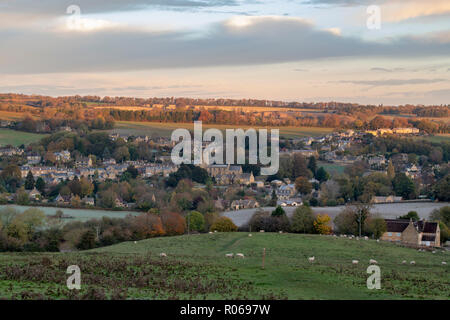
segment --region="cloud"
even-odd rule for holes
[[[430,84],[442,82],[447,82],[447,79],[436,78],[434,79],[395,79],[373,80],[348,80],[338,81],[338,83],[346,83],[358,85],[362,85],[375,87],[384,86],[396,86],[409,85],[426,84]]]
[[[431,36],[390,38],[382,42],[368,42],[357,38],[341,36],[315,28],[311,23],[300,18],[280,17],[250,17],[240,20],[239,24],[227,22],[217,24],[207,32],[200,35],[188,31],[152,32],[117,28],[86,33],[72,32],[50,32],[19,30],[8,30],[0,31],[1,46],[10,50],[0,50],[0,70],[4,73],[30,73],[119,71],[124,70],[143,70],[147,69],[269,64],[276,63],[301,61],[325,58],[374,57],[408,58],[430,56],[447,56],[450,49],[450,43],[437,40]]]

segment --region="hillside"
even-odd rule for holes
[[[254,233],[251,238],[245,233],[216,233],[197,235],[157,238],[136,242],[129,242],[80,253],[56,254],[0,254],[0,297],[64,298],[77,296],[81,298],[99,298],[112,297],[117,298],[172,299],[231,299],[235,298],[248,299],[410,299],[448,299],[450,295],[450,273],[447,265],[442,265],[443,260],[450,264],[449,252],[422,252],[372,240],[353,240],[328,236],[266,233]],[[78,264],[82,271],[82,289],[80,293],[69,293],[65,286],[67,276],[64,271],[71,264]],[[381,290],[367,290],[366,285],[366,269],[371,258],[377,260],[381,269]],[[225,258],[226,253],[244,253],[246,258]],[[263,248],[266,248],[265,270],[261,268]],[[315,263],[307,262],[309,256],[315,256]],[[353,258],[361,262],[357,265],[352,265]],[[167,253],[168,257],[158,257],[161,252]],[[407,260],[409,264],[401,265],[401,260]],[[409,265],[410,260],[415,260],[416,265]]]

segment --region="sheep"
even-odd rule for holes
[[[356,265],[360,262],[357,260],[352,260],[352,264],[355,265]]]
[[[447,264],[444,260],[442,263],[442,265],[446,265]]]
[[[236,253],[236,257],[243,258],[244,258],[244,254],[240,253]]]
[[[314,262],[315,261],[315,257],[313,256],[314,257],[309,257],[308,260],[310,262]]]
[[[280,231],[279,230],[279,234],[282,234],[284,232]]]
[[[249,234],[248,237],[252,237],[252,234]]]
[[[260,230],[261,234],[262,233],[266,232],[264,230]]]
[[[227,257],[228,258],[233,258],[233,253],[229,253],[224,255]]]
[[[371,264],[378,264],[378,262],[376,260],[372,259],[370,259],[369,262]]]
[[[366,236],[365,235],[364,240],[368,240],[370,239]]]
[[[411,266],[412,265],[415,265],[417,263],[414,261],[410,261]]]
[[[378,239],[375,241],[379,243],[381,241]]]
[[[162,257],[167,257],[167,254],[165,253],[160,253],[159,256]]]
[[[403,259],[402,264],[406,264],[407,262],[408,261],[404,260]]]
[[[434,254],[437,252],[435,250],[431,252]]]
[[[213,234],[214,233],[210,231],[209,234]]]
[[[137,244],[137,241],[134,241],[134,244]]]

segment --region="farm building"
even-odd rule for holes
[[[438,247],[440,246],[440,230],[438,222],[429,222],[424,220],[413,222],[412,220],[392,219],[385,219],[387,228],[386,232],[382,235],[381,240],[399,242],[409,245],[417,246]]]

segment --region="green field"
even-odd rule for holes
[[[450,134],[437,134],[437,135],[422,137],[418,137],[428,141],[437,143],[446,142],[450,142]]]
[[[137,242],[129,242],[79,253],[0,253],[0,298],[34,299],[51,298],[67,298],[98,299],[112,298],[143,299],[450,299],[450,273],[448,265],[442,265],[442,261],[449,263],[450,253],[441,251],[424,252],[372,240],[360,241],[328,236],[268,233],[254,233],[252,237],[245,233],[216,233],[209,234],[156,238]],[[377,259],[381,270],[381,290],[368,290],[366,284],[369,259]],[[78,292],[68,290],[65,285],[67,280],[66,267],[75,264],[81,268],[82,290]],[[225,253],[243,253],[245,258],[226,258]],[[265,269],[261,268],[263,248],[266,248]],[[310,256],[316,257],[313,263],[307,261]],[[354,259],[361,261],[357,265],[351,265]],[[159,257],[161,252],[167,253],[167,257]],[[408,261],[406,265],[401,264],[402,259]],[[408,263],[412,260],[416,261],[415,266]]]
[[[186,128],[193,131],[193,123],[167,123],[145,122],[135,122],[119,121],[115,123],[115,127],[112,131],[120,134],[143,135],[149,135],[156,134],[160,136],[170,137],[173,130],[180,128]],[[279,127],[280,131],[280,137],[293,138],[298,138],[312,136],[319,136],[326,135],[334,130],[331,128],[305,127]],[[221,130],[239,128],[245,129],[252,128],[258,129],[264,127],[258,127],[230,125],[218,125],[211,124],[207,125],[203,125],[203,129],[216,128]]]
[[[317,165],[318,168],[323,167],[324,167],[325,170],[332,175],[344,173],[345,166],[337,164],[319,161]]]
[[[10,145],[17,146],[24,144],[26,145],[38,141],[48,135],[43,134],[38,134],[19,131],[4,128],[0,128],[0,146]]]

